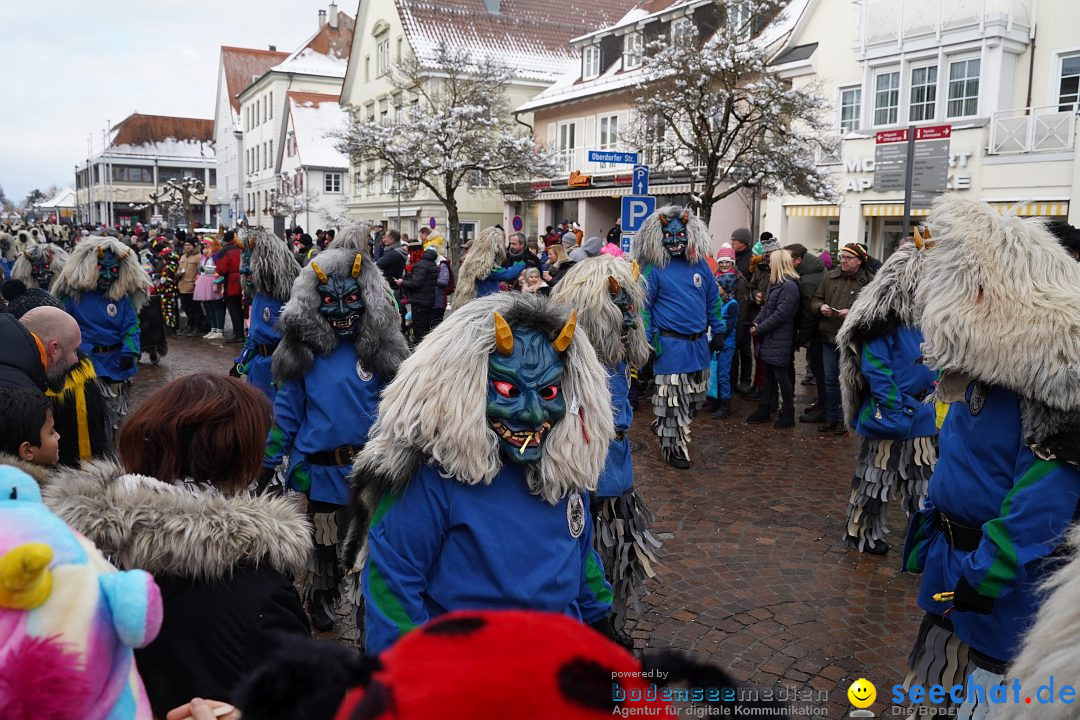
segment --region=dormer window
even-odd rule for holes
[[[633,69],[641,66],[642,62],[642,58],[643,38],[641,33],[630,33],[624,37],[623,60],[623,65],[624,69]]]
[[[584,48],[582,54],[582,80],[588,80],[598,77],[600,73],[600,47],[593,45]]]
[[[688,38],[693,31],[693,21],[687,17],[680,17],[675,19],[671,23],[671,36],[672,40],[678,40]]]

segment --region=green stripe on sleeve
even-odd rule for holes
[[[892,371],[886,364],[871,351],[868,345],[864,345],[863,350],[863,356],[877,371],[892,378]],[[898,396],[898,389],[894,381],[886,398],[885,406],[889,409],[896,409],[899,407]]]
[[[280,456],[284,451],[285,434],[278,425],[274,424],[271,429],[265,451],[264,457],[269,458],[274,458]]]
[[[586,570],[586,583],[596,600],[601,603],[610,605],[613,601],[612,591],[606,583],[603,569],[597,561],[595,553],[590,551],[588,555]]]
[[[991,566],[981,581],[975,589],[978,593],[987,597],[998,598],[1005,587],[1015,579],[1018,566],[1018,557],[1016,549],[1007,527],[1005,519],[1009,514],[1015,496],[1057,469],[1058,463],[1038,459],[1028,469],[1006,496],[1001,506],[999,517],[984,524],[983,528],[985,533],[998,549]]]
[[[375,527],[396,502],[399,496],[393,494],[388,492],[381,499],[372,517],[368,527],[371,528]]]
[[[415,623],[410,619],[402,603],[391,591],[383,575],[374,562],[369,557],[368,562],[368,580],[372,599],[379,611],[397,627],[399,634],[403,635],[416,627]]]

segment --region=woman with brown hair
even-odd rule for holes
[[[554,286],[563,276],[572,267],[577,263],[570,259],[565,247],[561,244],[554,244],[547,249],[548,257],[548,264],[546,269],[542,276],[543,280],[550,286]]]
[[[271,649],[279,632],[307,636],[310,628],[292,579],[303,571],[312,550],[312,530],[303,512],[291,499],[250,494],[248,490],[260,476],[264,441],[271,423],[271,407],[261,392],[238,378],[192,375],[172,382],[153,393],[121,426],[116,443],[121,465],[111,462],[91,463],[60,473],[44,491],[46,502],[63,519],[95,543],[120,569],[140,568],[153,574],[162,592],[163,620],[161,632],[153,643],[135,656],[156,716],[195,697],[211,697],[231,701],[237,685]]]

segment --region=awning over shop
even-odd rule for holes
[[[631,186],[616,186],[601,188],[588,188],[573,190],[541,191],[536,199],[541,201],[586,198],[603,197],[620,197],[633,194]],[[689,183],[669,185],[651,185],[650,194],[655,196],[676,195],[689,193],[691,188]]]
[[[786,215],[790,217],[839,217],[840,213],[840,208],[836,205],[794,205],[785,207]]]
[[[397,207],[385,208],[382,209],[382,217],[396,217],[400,215],[402,217],[411,217],[418,216],[422,208],[419,206],[402,206],[399,211]]]
[[[1055,217],[1068,215],[1069,203],[1064,200],[1054,202],[1030,203],[1018,205],[1014,203],[1002,202],[993,202],[989,203],[1000,213],[1011,212],[1022,217]],[[903,217],[903,204],[898,204],[862,205],[863,217]],[[930,211],[926,208],[913,208],[911,212],[912,217],[925,217]]]

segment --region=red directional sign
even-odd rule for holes
[[[876,133],[876,144],[882,144],[904,142],[908,140],[909,133],[907,129],[901,130],[880,131]]]
[[[936,126],[921,127],[916,129],[916,140],[925,140],[948,139],[951,135],[951,125],[940,125]]]

